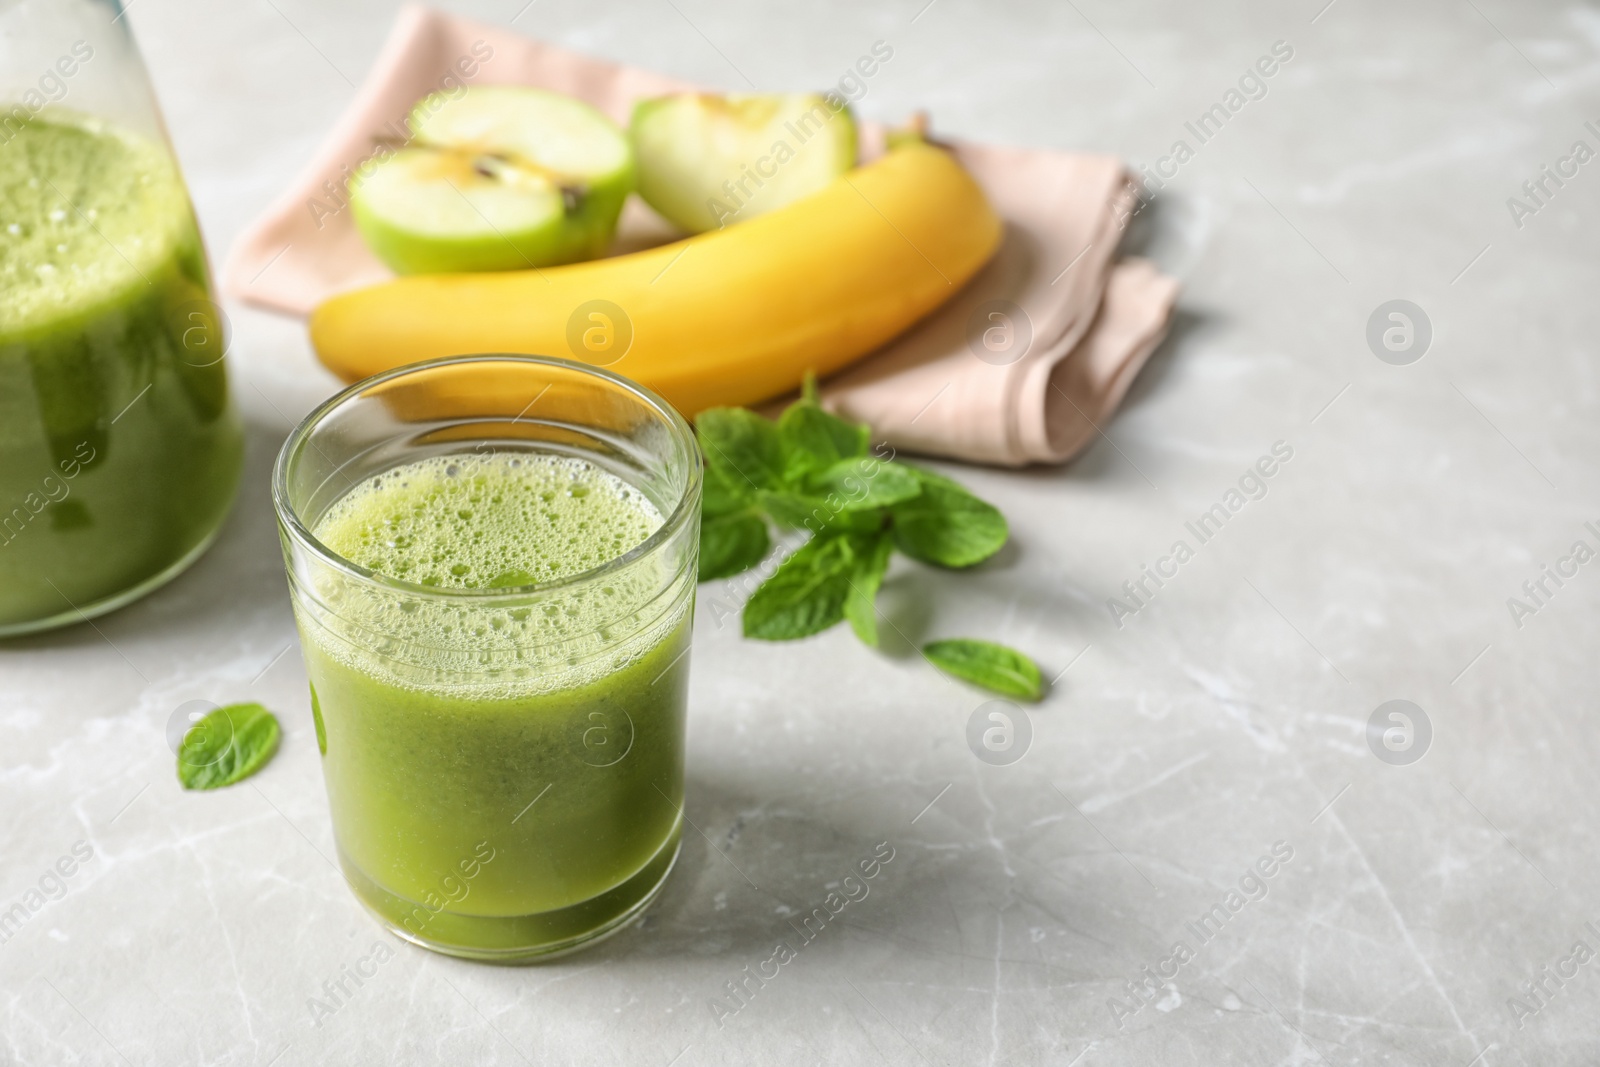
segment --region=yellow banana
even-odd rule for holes
[[[608,367],[655,390],[689,416],[714,405],[750,405],[794,389],[809,369],[825,376],[880,346],[938,307],[984,265],[1000,243],[1002,224],[976,183],[946,151],[914,141],[846,174],[813,196],[736,225],[646,251],[541,270],[406,277],[337,296],[318,307],[310,319],[311,340],[321,361],[347,382],[424,359],[468,353],[522,353],[565,356]]]

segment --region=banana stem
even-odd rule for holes
[[[929,118],[926,111],[918,110],[911,115],[903,126],[893,129],[887,134],[886,141],[887,147],[891,150],[907,144],[920,143],[928,143]]]

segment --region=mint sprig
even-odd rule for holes
[[[808,530],[812,537],[784,559],[748,599],[741,618],[745,637],[789,641],[818,633],[846,620],[862,642],[875,647],[879,641],[875,601],[895,550],[924,563],[951,569],[970,568],[995,554],[1008,539],[1008,525],[998,510],[942,475],[870,453],[869,429],[828,413],[818,404],[814,380],[808,378],[803,395],[774,422],[746,409],[714,408],[699,414],[695,427],[706,465],[699,572],[700,581],[735,576],[764,561],[772,546],[769,524],[783,530]],[[1006,695],[1039,699],[1038,668],[1022,653],[986,642],[964,642],[989,651],[952,651],[963,642],[934,642],[924,654],[939,669]]]

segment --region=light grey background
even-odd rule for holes
[[[655,0],[600,5],[504,0],[460,9],[569,46],[731,89],[826,86],[880,38],[895,49],[858,107],[879,120],[927,107],[940,132],[1155,161],[1278,39],[1295,57],[1171,182],[1131,238],[1186,282],[1178,325],[1098,444],[1070,467],[1014,473],[948,468],[1011,516],[1016,543],[975,575],[896,566],[883,602],[908,637],[989,635],[1030,651],[1059,682],[1032,715],[1032,749],[1014,766],[984,765],[966,747],[967,717],[988,697],[944,679],[901,647],[874,654],[842,629],[797,645],[752,644],[712,616],[721,586],[702,588],[692,672],[689,831],[679,869],[644,923],[589,953],[532,970],[477,967],[402,946],[335,1016],[314,1027],[308,999],[383,938],[327,861],[334,849],[268,498],[268,466],[288,427],[336,384],[311,358],[301,323],[235,307],[234,373],[250,431],[246,484],[220,542],[191,572],[146,601],[98,622],[0,648],[0,908],[9,906],[79,839],[95,850],[68,890],[0,949],[0,1062],[22,1064],[979,1064],[1593,1064],[1600,1055],[1600,962],[1586,963],[1520,1030],[1507,1001],[1581,939],[1596,951],[1596,683],[1600,562],[1588,563],[1519,628],[1506,601],[1598,524],[1595,228],[1600,162],[1589,163],[1518,229],[1506,201],[1600,120],[1600,8],[1593,4],[1458,0],[1214,3],[743,3]],[[367,71],[394,14],[383,0],[136,0],[131,10],[215,257],[303,165]],[[205,796],[180,792],[162,731],[172,710],[189,699],[265,701],[288,729],[281,753],[252,783]],[[880,841],[896,850],[883,875],[740,1012],[719,1027],[710,1003],[786,936],[785,909],[809,910]],[[1139,613],[1115,626],[1105,601],[1160,556],[1278,440],[1294,457]],[[1432,320],[1432,348],[1409,367],[1381,363],[1365,342],[1368,315],[1393,298],[1415,301]],[[1432,749],[1406,767],[1380,761],[1366,743],[1368,716],[1394,698],[1416,702],[1432,722]],[[1294,855],[1208,945],[1185,930],[1280,840]],[[1119,1024],[1108,1002],[1184,940],[1195,954],[1154,1002]]]

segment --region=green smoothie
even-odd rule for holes
[[[656,890],[677,852],[682,798],[690,594],[658,596],[670,583],[647,553],[598,581],[578,577],[635,549],[663,524],[663,515],[636,488],[584,459],[522,451],[438,456],[398,466],[347,491],[314,523],[313,535],[333,552],[373,573],[434,590],[478,590],[485,596],[370,596],[352,582],[316,593],[327,612],[297,604],[335,831],[347,874],[364,903],[406,935],[470,956],[527,955],[591,935],[629,915]]]
[[[173,575],[203,550],[226,514],[236,487],[242,456],[242,430],[230,401],[206,262],[182,179],[162,144],[91,120],[39,119],[27,123],[0,150],[0,609],[0,635],[41,628],[115,605]]]

